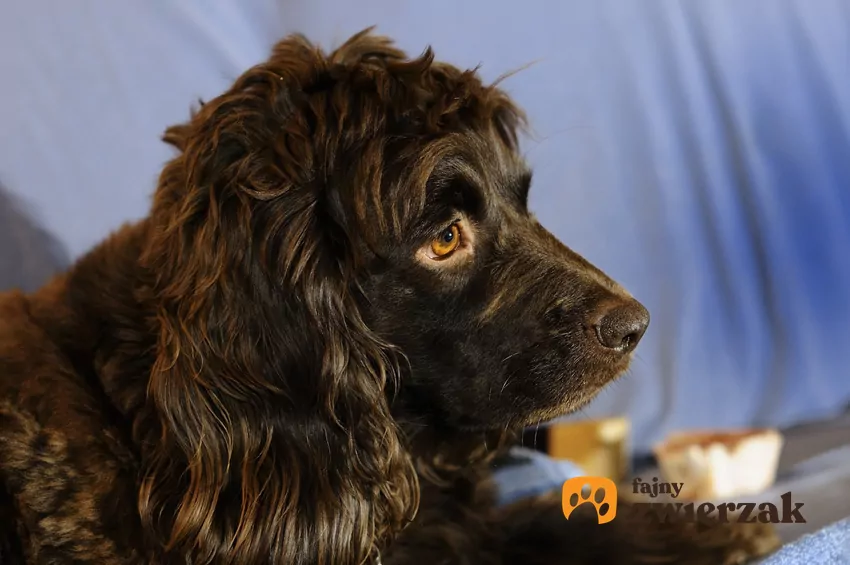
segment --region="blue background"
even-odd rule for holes
[[[296,30],[330,48],[373,23],[415,55],[432,43],[439,58],[467,67],[480,64],[487,79],[536,61],[503,85],[529,113],[535,133],[524,147],[536,171],[531,203],[542,222],[569,245],[617,279],[651,309],[652,324],[629,375],[608,389],[578,417],[629,413],[637,448],[644,449],[675,427],[787,424],[832,416],[850,401],[850,2],[835,0],[672,0],[432,1],[366,0],[116,2],[31,0],[0,5],[0,178],[25,210],[75,258],[124,221],[144,216],[159,169],[172,153],[158,138],[167,125],[184,120],[195,99],[215,96],[247,67],[264,59],[275,39]]]

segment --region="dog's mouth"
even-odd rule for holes
[[[583,389],[568,400],[560,403],[550,408],[543,408],[534,412],[527,417],[524,425],[525,427],[550,421],[570,415],[580,410],[589,404],[612,382],[617,379],[619,375],[605,382],[601,382]]]
[[[589,404],[606,388],[625,374],[630,364],[630,354],[608,366],[585,372],[581,376],[571,375],[563,377],[564,386],[543,396],[533,395],[523,389],[523,385],[519,384],[506,390],[498,407],[491,407],[503,415],[496,421],[478,421],[473,417],[457,422],[457,429],[468,432],[495,432],[499,429],[516,431],[533,426],[540,425],[573,414]],[[535,383],[531,382],[524,385],[533,388]]]
[[[525,428],[543,424],[568,416],[582,409],[593,401],[611,381],[616,380],[617,377],[608,382],[602,382],[590,387],[583,389],[575,395],[571,395],[570,399],[556,404],[550,407],[541,408],[534,410],[524,418],[522,422],[518,427]]]

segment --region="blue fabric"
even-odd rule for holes
[[[850,518],[834,524],[802,538],[783,547],[776,553],[763,561],[761,565],[845,565],[850,564]]]
[[[653,321],[629,376],[605,391],[582,416],[626,414],[631,418],[635,447],[643,451],[673,428],[703,426],[784,425],[832,415],[850,402],[850,303],[850,69],[850,4],[842,0],[716,0],[697,2],[657,0],[552,0],[521,4],[507,0],[361,0],[255,0],[116,2],[32,0],[0,3],[0,178],[75,257],[124,221],[144,215],[158,171],[171,152],[157,140],[165,126],[185,118],[194,99],[216,95],[247,66],[264,59],[275,38],[297,30],[331,47],[354,32],[373,23],[415,54],[432,42],[439,57],[467,67],[483,62],[482,72],[488,79],[538,61],[503,84],[529,112],[537,136],[524,147],[536,171],[532,204],[545,226],[621,282],[649,307]]]
[[[510,453],[511,464],[495,468],[494,474],[498,488],[498,504],[508,504],[524,498],[533,496],[561,488],[565,480],[569,478],[585,475],[580,467],[569,461],[553,459],[538,451],[522,448],[513,448]]]
[[[0,184],[0,292],[12,289],[31,291],[40,287],[47,278],[67,267],[68,263],[66,254],[62,246],[31,221],[25,210],[13,200]]]

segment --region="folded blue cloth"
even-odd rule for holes
[[[525,448],[512,448],[508,460],[495,468],[495,477],[498,488],[498,500],[500,504],[507,504],[523,498],[541,494],[551,490],[559,489],[568,478],[584,475],[580,467],[571,462],[556,460],[549,457],[541,452]]]

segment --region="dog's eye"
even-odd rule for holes
[[[431,251],[436,258],[444,258],[448,256],[458,248],[461,238],[460,230],[456,222],[445,230],[436,238],[431,243]]]

